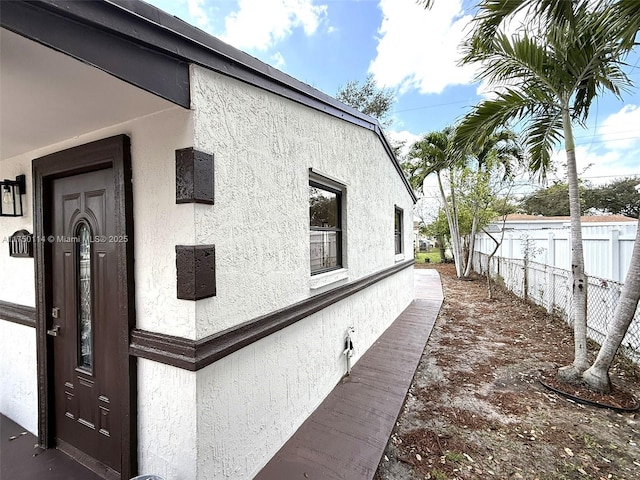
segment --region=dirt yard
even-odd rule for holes
[[[436,265],[442,279],[445,300],[417,371],[404,407],[374,480],[438,479],[602,479],[631,480],[640,479],[640,412],[624,413],[575,403],[546,389],[538,382],[541,372],[550,372],[572,361],[573,343],[571,331],[562,321],[502,290],[496,292],[493,300],[487,300],[486,280],[476,277],[470,281],[456,280],[453,265]],[[640,371],[623,360],[612,368],[614,384],[640,398]]]

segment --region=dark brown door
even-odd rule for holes
[[[72,449],[76,457],[80,451],[119,473],[121,467],[121,410],[118,378],[123,372],[118,372],[119,299],[118,295],[117,244],[129,239],[116,237],[115,188],[113,168],[51,180],[51,235],[46,239],[51,245],[52,262],[50,328],[47,333],[53,337],[55,433],[56,444],[62,449]]]

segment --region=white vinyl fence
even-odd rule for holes
[[[499,278],[507,288],[522,298],[527,298],[537,304],[545,307],[548,312],[558,314],[570,324],[572,315],[570,271],[556,267],[529,261],[525,271],[525,261],[521,259],[507,258],[495,256],[491,259],[491,265],[488,265],[489,255],[476,251],[473,258],[473,266],[475,271],[484,275],[489,270],[493,278]],[[622,285],[621,283],[592,276],[589,276],[587,293],[588,301],[587,321],[588,325],[588,336],[601,345],[611,323]],[[640,306],[620,347],[627,356],[637,363],[640,363]]]
[[[637,228],[637,221],[612,224],[589,224],[585,221],[582,228],[585,268],[586,274],[623,283],[628,270]],[[528,242],[530,252],[535,251],[535,255],[530,256],[531,260],[566,270],[570,269],[571,248],[570,243],[570,229],[567,223],[565,227],[542,228],[533,224],[511,228],[505,227],[504,238],[496,255],[506,258],[521,259],[524,255],[524,241]],[[481,233],[476,238],[475,250],[487,254],[494,250],[495,242],[485,233]],[[494,227],[494,237],[500,238],[500,225],[496,223],[490,226]]]

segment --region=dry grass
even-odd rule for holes
[[[445,296],[445,301],[417,371],[408,397],[375,478],[379,480],[434,479],[596,479],[640,479],[640,413],[620,413],[574,403],[547,390],[538,381],[540,374],[570,363],[573,347],[572,332],[561,320],[503,290],[498,290],[491,301],[487,300],[485,280],[478,278],[464,282],[456,279],[452,265],[435,265],[441,275]],[[612,370],[619,390],[637,394],[639,374],[637,366],[619,360]]]

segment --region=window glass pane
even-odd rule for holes
[[[395,239],[395,254],[402,254],[402,220],[403,212],[398,209],[395,210],[394,221],[395,225],[394,229]]]
[[[92,348],[92,307],[91,284],[91,254],[90,231],[89,226],[85,223],[81,223],[78,229],[77,249],[78,267],[78,359],[78,367],[92,370],[93,349]]]
[[[340,236],[339,232],[325,231],[310,231],[310,258],[311,272],[332,268],[339,266],[338,260],[338,256]]]
[[[338,220],[339,216],[338,194],[324,190],[310,185],[309,190],[310,225],[313,227],[322,227],[339,228]]]

